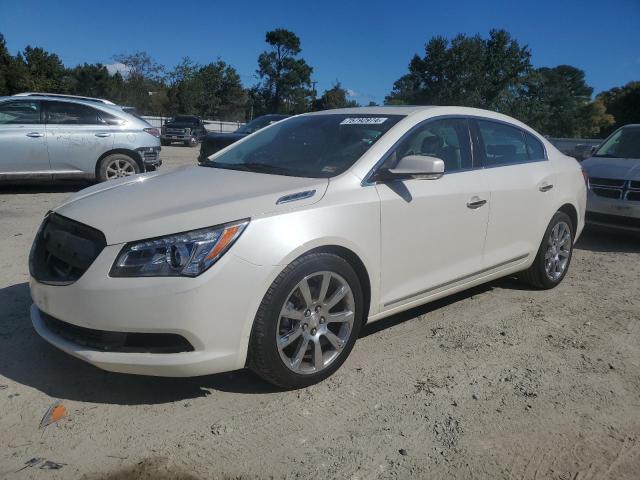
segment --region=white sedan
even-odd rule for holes
[[[81,190],[47,215],[35,239],[30,257],[33,326],[43,338],[66,352],[108,371],[164,376],[196,376],[248,367],[267,380],[283,388],[305,387],[329,376],[347,359],[363,325],[508,274],[518,276],[535,288],[553,288],[567,274],[575,241],[583,229],[586,198],[585,178],[577,161],[566,156],[526,125],[498,113],[459,107],[371,107],[318,112],[290,118],[251,135],[210,157],[203,165],[134,176]]]

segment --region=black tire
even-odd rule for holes
[[[575,236],[575,227],[571,219],[566,213],[559,211],[555,213],[548,226],[543,237],[542,241],[533,264],[525,271],[519,274],[519,279],[524,282],[537,289],[550,289],[555,287],[560,284],[568,272],[573,252],[573,244]],[[561,274],[558,278],[552,278],[547,274],[545,257],[549,240],[553,230],[561,221],[568,225],[570,232],[570,239],[569,255],[566,262],[566,266]]]
[[[193,136],[189,139],[184,141],[184,146],[189,147],[196,147],[198,144],[198,138],[195,136]]]
[[[171,145],[171,142],[167,140],[161,139],[161,145],[163,146],[167,146]]]
[[[115,163],[122,165],[126,165],[126,168],[130,175],[139,174],[141,170],[139,164],[131,157],[122,153],[116,153],[107,156],[100,161],[97,170],[97,179],[101,182],[117,178],[119,177],[112,177],[112,172],[110,168]]]
[[[363,292],[357,275],[349,263],[341,257],[327,253],[311,253],[297,259],[287,266],[274,281],[265,295],[257,312],[250,340],[248,365],[254,372],[267,381],[281,388],[288,389],[302,388],[320,382],[334,373],[347,358],[355,343],[363,323],[364,307]],[[353,324],[348,338],[338,356],[328,365],[317,373],[299,374],[287,367],[281,357],[276,343],[276,333],[280,312],[290,293],[303,278],[314,273],[328,271],[339,275],[346,281],[353,294],[355,308]]]

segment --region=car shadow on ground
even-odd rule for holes
[[[54,398],[87,402],[128,405],[145,404],[159,404],[207,396],[215,390],[243,394],[265,394],[281,391],[247,370],[242,370],[221,374],[188,378],[169,378],[133,375],[106,372],[58,350],[39,337],[32,327],[28,314],[31,303],[28,283],[20,283],[0,290],[0,375],[19,383],[41,391]],[[490,284],[477,287],[390,317],[364,327],[361,337],[365,337],[464,299],[493,289]]]
[[[10,183],[0,183],[0,195],[11,194],[17,195],[22,194],[59,193],[73,193],[93,185],[95,184],[95,182],[87,181],[60,181],[56,182],[22,182],[18,184]]]
[[[609,253],[640,253],[640,233],[610,231],[605,229],[591,227],[585,229],[575,246],[576,249],[596,252]]]
[[[28,312],[31,304],[29,288],[26,282],[0,289],[0,375],[19,383],[41,391],[54,398],[96,403],[120,404],[125,405],[166,403],[211,395],[212,390],[226,391],[244,394],[270,393],[278,390],[247,370],[190,378],[167,378],[121,374],[103,371],[56,349],[38,336],[31,324]]]

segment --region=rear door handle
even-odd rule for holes
[[[539,191],[542,192],[546,192],[552,189],[555,186],[552,184],[545,183],[539,186]]]
[[[468,208],[472,209],[476,209],[481,207],[487,203],[487,200],[481,199],[479,197],[475,196],[470,199],[470,201],[466,204]]]
[[[44,134],[39,132],[30,132],[25,135],[32,138],[39,138],[44,137]]]
[[[96,133],[95,136],[98,137],[103,138],[108,137],[112,134],[104,132],[98,132],[100,133]]]

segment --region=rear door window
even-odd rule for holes
[[[102,123],[99,118],[97,110],[85,105],[67,102],[55,102],[51,101],[46,103],[46,120],[47,124],[60,125],[96,125]]]
[[[485,120],[476,120],[478,127],[484,155],[484,162],[485,166],[509,165],[523,163],[529,161],[529,155],[524,137],[524,132],[518,128],[502,123]]]
[[[525,139],[527,151],[530,160],[542,160],[546,159],[545,149],[542,144],[538,139],[528,132],[524,132]]]
[[[0,103],[0,125],[34,124],[38,124],[42,123],[41,118],[40,105],[40,101],[12,101],[10,102]]]

